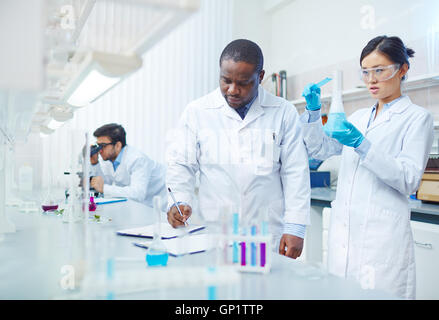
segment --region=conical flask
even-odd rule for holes
[[[332,96],[330,108],[327,122],[324,126],[324,131],[328,136],[332,137],[333,132],[337,131],[339,126],[338,125],[342,120],[346,120],[346,117],[343,104],[342,95],[342,71],[338,70],[334,72],[333,83]]]
[[[146,259],[148,266],[166,266],[168,259],[168,253],[161,237],[161,231],[160,233],[161,225],[161,200],[159,196],[155,196],[153,199],[153,205],[155,214],[157,218],[156,223],[154,229],[154,237],[152,242],[147,250]]]

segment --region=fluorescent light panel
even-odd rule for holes
[[[83,106],[95,100],[118,82],[120,81],[121,77],[108,77],[103,75],[96,70],[92,69],[78,87],[73,93],[67,101],[70,105],[77,106]]]

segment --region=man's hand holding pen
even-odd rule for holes
[[[181,204],[178,206],[182,214],[181,216],[176,206],[174,205],[171,207],[167,214],[168,221],[174,228],[185,225],[185,223],[191,215],[192,213],[192,209],[189,205]]]

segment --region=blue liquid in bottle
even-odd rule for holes
[[[155,214],[156,212],[157,221],[154,227],[154,238],[147,250],[146,257],[146,261],[149,266],[166,266],[168,261],[168,253],[164,244],[161,238],[160,226],[161,224],[161,218],[160,209],[161,205],[159,196],[155,196],[153,199],[153,203]]]
[[[333,136],[333,132],[335,132],[339,131],[339,123],[344,120],[346,120],[346,116],[344,112],[339,112],[341,113],[329,113],[328,119],[326,123],[323,127],[323,129],[327,136],[331,137]]]
[[[166,252],[160,251],[150,248],[147,252],[146,257],[146,261],[149,267],[150,266],[166,266],[168,261],[168,253]]]

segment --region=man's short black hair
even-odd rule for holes
[[[126,133],[124,129],[121,125],[115,123],[111,123],[102,126],[95,130],[93,134],[96,137],[108,136],[111,140],[111,142],[115,144],[119,141],[122,143],[123,148],[126,144]]]
[[[263,56],[262,51],[259,46],[255,43],[249,40],[245,39],[237,39],[228,44],[224,49],[220,57],[220,67],[221,67],[223,60],[231,59],[236,62],[245,62],[251,64],[255,66],[255,71],[259,73],[263,70]]]

